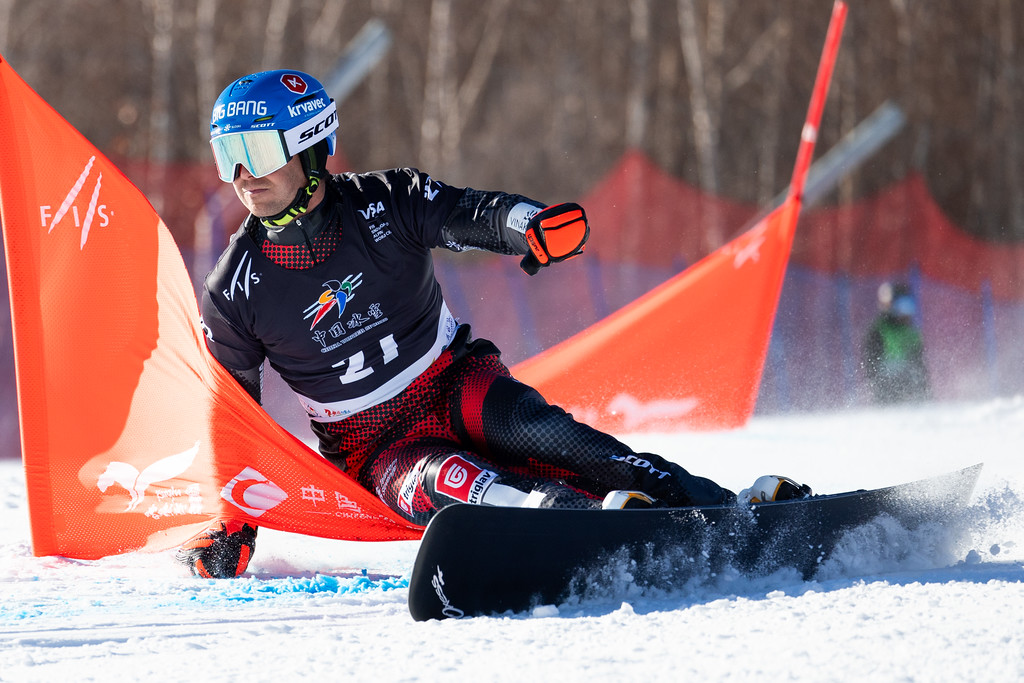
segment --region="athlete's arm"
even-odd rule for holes
[[[428,248],[442,246],[453,251],[480,249],[507,255],[525,255],[522,268],[532,275],[542,267],[570,258],[582,252],[590,231],[583,208],[576,204],[564,204],[548,207],[542,203],[521,195],[497,191],[486,191],[448,186],[415,169],[397,169],[384,175],[388,184],[398,212],[408,226],[417,231]]]
[[[466,188],[457,204],[446,219],[442,228],[443,246],[453,250],[480,249],[507,255],[524,255],[530,251],[525,234],[531,218],[544,208],[544,204],[520,195],[491,191],[482,191]]]
[[[523,196],[497,192],[485,192],[467,189],[457,205],[445,222],[443,230],[446,246],[451,249],[479,248],[498,253],[526,255],[520,265],[527,274],[534,275],[543,267],[572,258],[582,253],[589,235],[589,225],[583,208],[575,203],[561,204],[545,208],[538,203]]]
[[[265,353],[260,342],[240,331],[239,326],[231,322],[217,304],[208,286],[204,286],[201,302],[202,321],[208,347],[213,356],[257,403],[262,402],[263,364]]]
[[[262,404],[263,370],[263,366],[262,365],[245,370],[237,370],[224,366],[229,373],[250,396],[258,403]]]

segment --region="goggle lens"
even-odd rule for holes
[[[264,130],[224,134],[212,139],[211,144],[220,179],[225,182],[233,182],[237,167],[240,163],[255,177],[263,177],[283,167],[289,160],[281,133],[276,130]]]

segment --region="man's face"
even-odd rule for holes
[[[299,189],[306,185],[307,180],[303,172],[300,159],[297,155],[292,157],[285,166],[265,176],[258,178],[253,177],[244,166],[240,164],[238,174],[232,183],[237,196],[246,208],[254,215],[258,217],[272,216],[286,209],[293,201]]]

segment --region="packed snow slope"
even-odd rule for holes
[[[754,580],[727,572],[668,593],[644,594],[624,580],[614,591],[516,615],[415,623],[406,611],[407,580],[417,543],[356,544],[262,531],[248,575],[235,580],[207,581],[188,577],[168,554],[115,556],[91,562],[32,556],[23,474],[18,461],[0,460],[0,582],[0,681],[139,680],[283,681],[288,680],[592,680],[826,680],[1016,681],[1024,678],[1024,517],[1020,509],[1024,486],[1024,397],[987,402],[756,419],[742,430],[718,433],[623,436],[635,449],[662,453],[737,490],[763,473],[786,473],[823,493],[896,484],[984,462],[985,468],[969,509],[952,524],[910,532],[883,519],[851,532],[811,582],[785,571]]]

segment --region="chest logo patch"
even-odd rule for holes
[[[316,302],[307,307],[304,311],[304,319],[313,319],[309,330],[314,329],[320,321],[332,311],[336,311],[336,318],[340,319],[349,301],[354,298],[354,290],[362,283],[361,274],[349,275],[343,281],[331,280],[324,282],[323,286],[327,288],[321,293]]]

